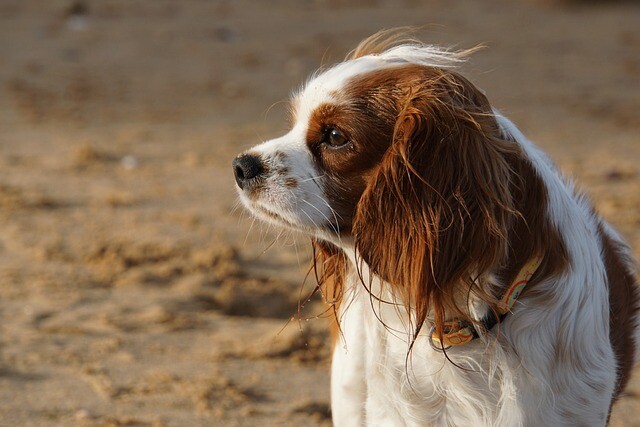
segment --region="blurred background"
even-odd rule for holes
[[[237,204],[230,162],[238,152],[287,129],[285,99],[320,65],[339,61],[363,38],[383,28],[411,25],[425,26],[418,36],[426,42],[464,48],[484,44],[462,71],[486,92],[494,105],[508,115],[570,175],[576,176],[601,213],[621,231],[640,256],[640,3],[627,1],[491,0],[482,1],[296,0],[247,1],[161,0],[0,0],[0,426],[61,426],[330,425],[327,321],[314,317],[323,310],[321,302],[313,300],[298,319],[290,320],[313,285],[312,278],[301,288],[311,258],[307,240],[256,224]],[[640,426],[640,372],[636,374],[627,392],[614,409],[612,426]]]

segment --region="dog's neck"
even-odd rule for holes
[[[398,296],[393,293],[394,287],[372,272],[368,265],[361,256],[353,243],[353,239],[344,239],[339,246],[348,258],[348,267],[350,280],[346,280],[343,294],[347,297],[360,289],[368,293],[372,302],[371,308],[375,310],[378,307],[390,306],[398,314],[405,318],[413,320],[412,314],[404,305]],[[480,322],[491,310],[488,304],[476,295],[468,292],[468,284],[461,282],[458,288],[454,290],[456,303],[467,310],[466,315],[470,318]],[[507,286],[494,274],[477,275],[476,284],[488,295],[502,295],[503,291]],[[429,315],[425,331],[426,333],[433,324],[433,317]],[[341,304],[348,304],[348,301],[342,301]],[[412,331],[406,331],[410,335]]]

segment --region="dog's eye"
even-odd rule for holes
[[[349,143],[349,140],[338,130],[334,128],[330,128],[326,130],[322,142],[333,148],[338,148],[344,146]]]

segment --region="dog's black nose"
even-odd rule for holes
[[[242,190],[248,182],[261,174],[264,170],[260,157],[250,154],[243,154],[234,159],[232,164],[234,171],[236,183]]]

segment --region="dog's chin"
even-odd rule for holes
[[[341,238],[339,231],[329,225],[321,224],[307,224],[300,221],[296,221],[285,217],[276,211],[263,206],[255,202],[242,197],[242,201],[245,206],[254,216],[263,221],[270,224],[293,231],[299,232],[308,236],[317,238],[335,243],[340,242]]]
[[[250,210],[260,219],[268,223],[270,223],[279,227],[291,229],[304,232],[309,232],[308,228],[295,222],[288,220],[278,213],[271,210],[258,205],[250,206]]]
[[[246,208],[255,216],[259,219],[265,222],[279,227],[301,232],[308,234],[313,234],[315,230],[313,227],[303,224],[301,224],[296,221],[286,218],[275,210],[270,209],[252,201],[242,197],[242,201]]]

